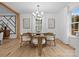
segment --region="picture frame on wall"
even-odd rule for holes
[[[30,29],[30,18],[23,18],[23,28],[26,29]]]
[[[48,18],[48,29],[54,29],[55,27],[55,18]]]

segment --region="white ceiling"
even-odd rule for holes
[[[36,6],[36,5],[40,5],[40,10],[43,11],[45,12],[43,13],[51,13],[58,12],[64,8],[66,6],[67,6],[68,3],[66,2],[5,2],[17,10],[21,13],[32,13],[34,10]]]
[[[5,8],[1,6],[0,7],[0,14],[11,13],[13,13],[9,10],[8,10]]]

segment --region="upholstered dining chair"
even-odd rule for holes
[[[35,45],[39,44],[38,43],[38,38],[33,37],[32,39],[32,43]],[[45,44],[46,41],[43,37],[42,41],[42,45]],[[35,34],[32,36],[39,35],[43,35],[41,34]]]
[[[39,44],[38,43],[38,39],[37,38],[33,38],[32,43],[35,45]],[[45,39],[42,39],[42,44],[45,44]]]
[[[45,42],[49,43],[50,42],[51,47],[53,42],[55,47],[56,44],[55,39],[55,34],[48,32],[49,33],[44,33],[45,37],[46,35],[46,39],[47,41]]]
[[[0,44],[4,43],[3,42],[3,32],[0,32]]]
[[[23,46],[23,42],[29,42],[30,45],[31,43],[31,33],[21,33],[21,38],[20,47]]]

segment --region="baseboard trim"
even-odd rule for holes
[[[76,49],[68,44],[65,44],[63,41],[58,38],[55,39],[60,40],[60,42],[64,44],[69,46],[70,47],[74,50]]]
[[[76,49],[68,44],[65,45],[67,45],[73,49],[76,50]]]

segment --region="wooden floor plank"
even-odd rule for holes
[[[10,39],[8,40],[4,40],[4,41],[3,45],[0,45],[0,57],[5,57],[3,56],[12,57],[39,57],[38,54],[38,48],[36,47],[32,47],[29,45],[25,43],[26,44],[21,47],[20,46],[20,41],[16,39]],[[75,53],[74,52],[75,50],[69,46],[61,42],[60,40],[56,39],[56,46],[51,45],[53,46],[49,45],[45,46],[47,47],[43,47],[42,53],[41,57],[73,57]],[[52,43],[53,43],[53,42],[52,41]]]

